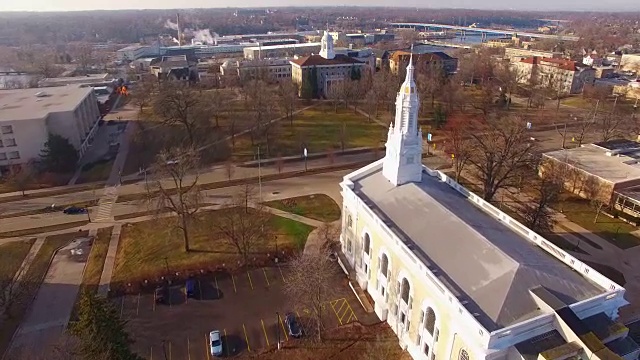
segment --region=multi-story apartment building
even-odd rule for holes
[[[420,68],[420,66],[428,66],[431,64],[436,64],[440,65],[446,74],[451,74],[457,72],[458,63],[458,59],[450,56],[442,52],[431,52],[420,54],[416,54],[412,56],[410,52],[404,51],[396,51],[389,57],[389,68],[392,73],[397,74],[400,69],[407,66],[407,65],[411,56],[413,58],[414,64]]]
[[[325,97],[330,96],[334,85],[352,79],[354,75],[361,76],[367,71],[372,71],[370,64],[344,54],[337,54],[334,50],[334,45],[331,35],[325,31],[321,44],[320,54],[303,57],[291,61],[292,71],[292,81],[298,85],[300,90],[300,95],[304,97]],[[375,65],[375,57],[373,59]]]
[[[510,47],[506,47],[504,57],[512,63],[517,62],[525,58],[533,57],[556,58],[562,58],[562,53],[556,52],[538,50]]]
[[[225,61],[220,67],[220,74],[223,76],[238,76],[241,80],[259,78],[265,78],[271,81],[278,82],[284,80],[291,81],[291,71],[292,67],[289,59],[263,59],[265,60],[241,61]]]
[[[47,140],[49,134],[56,134],[68,139],[81,156],[86,150],[90,139],[95,134],[100,116],[97,99],[92,88],[75,86],[12,90],[7,90],[0,92],[0,167],[25,164],[33,159],[37,159]]]
[[[625,289],[566,251],[561,249],[460,185],[442,172],[425,167],[421,162],[423,139],[418,123],[419,100],[413,76],[414,68],[410,60],[406,77],[397,96],[395,120],[389,130],[385,157],[346,176],[342,182],[343,208],[340,261],[360,286],[370,294],[376,316],[388,323],[399,339],[399,343],[414,359],[491,360],[637,359],[640,348],[628,334],[630,330],[617,321],[619,308],[627,303],[624,297]]]
[[[581,93],[585,84],[593,84],[595,80],[595,71],[593,68],[578,62],[566,59],[535,57],[536,56],[522,59],[512,64],[512,68],[517,74],[518,81],[525,84],[535,84],[542,87],[554,88],[558,95],[564,95]]]

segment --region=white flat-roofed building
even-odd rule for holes
[[[89,85],[99,83],[103,83],[113,79],[113,77],[107,73],[101,74],[91,74],[84,76],[67,77],[47,78],[41,80],[38,84],[41,87],[66,86],[67,85]]]
[[[88,87],[82,88],[78,86],[57,87],[0,91],[0,167],[23,164],[33,159],[38,159],[49,134],[56,134],[68,139],[73,146],[77,149],[80,156],[86,151],[89,138],[93,136],[97,128],[100,117],[97,99],[92,88]]]
[[[155,55],[158,51],[157,47],[150,46],[146,45],[131,45],[124,48],[120,49],[116,51],[116,56],[118,60],[123,61],[133,61],[143,57]]]
[[[341,183],[343,202],[340,260],[357,284],[370,294],[376,316],[388,323],[399,339],[399,343],[414,359],[481,360],[623,359],[637,359],[640,348],[628,335],[628,329],[617,321],[619,308],[629,303],[624,299],[625,289],[569,253],[559,248],[465,188],[443,173],[421,165],[423,139],[418,123],[419,100],[413,76],[414,68],[410,60],[406,78],[397,95],[395,120],[389,129],[385,158],[346,175]]]
[[[278,58],[299,56],[303,56],[319,52],[321,47],[321,43],[316,43],[285,44],[282,45],[264,46],[253,46],[244,48],[244,58],[248,60],[271,58]]]

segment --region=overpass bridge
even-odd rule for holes
[[[533,38],[552,39],[556,39],[570,41],[578,41],[580,37],[574,36],[567,36],[543,34],[526,32],[521,32],[513,30],[505,30],[485,28],[471,27],[460,26],[430,23],[390,23],[389,25],[395,28],[400,28],[423,29],[426,31],[430,29],[439,30],[443,30],[448,29],[462,32],[463,37],[466,32],[472,32],[479,33],[484,36],[487,34],[492,34],[507,35],[517,37],[519,36]]]

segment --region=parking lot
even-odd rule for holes
[[[287,275],[286,267],[280,266],[253,270],[231,275],[210,275],[198,277],[195,298],[187,298],[184,283],[171,286],[165,304],[156,304],[154,291],[114,298],[113,302],[120,308],[121,317],[128,321],[128,328],[135,342],[133,347],[138,354],[148,359],[184,359],[189,360],[210,359],[208,337],[210,330],[220,330],[222,337],[224,356],[234,356],[244,351],[255,352],[277,344],[278,338],[282,341],[290,341],[284,321],[287,312],[295,313],[304,327],[312,311],[295,305],[295,301],[290,301],[283,292],[283,282]],[[365,313],[345,280],[344,275],[336,264],[336,296],[325,304],[325,327],[332,328],[352,322],[370,320],[372,315]]]

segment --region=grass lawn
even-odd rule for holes
[[[630,233],[638,229],[622,220],[611,218],[601,213],[596,224],[594,222],[595,216],[595,212],[587,200],[571,198],[553,205],[554,209],[561,211],[571,221],[620,248],[625,249],[640,245],[640,239]]]
[[[70,229],[76,227],[85,225],[89,223],[89,220],[81,220],[79,221],[42,227],[41,227],[5,232],[0,233],[0,238],[5,238],[25,236],[33,235],[48,232]]]
[[[167,224],[175,220],[168,218],[157,219],[131,224],[123,227],[115,263],[112,287],[144,280],[154,280],[166,274],[166,266],[173,272],[180,272],[197,271],[201,269],[214,269],[221,267],[233,268],[238,265],[241,258],[236,252],[235,248],[216,236],[207,224],[215,221],[220,211],[227,211],[221,210],[202,212],[198,217],[198,221],[191,228],[190,252],[184,252],[181,233]],[[256,257],[264,258],[268,254],[273,255],[277,245],[278,251],[293,251],[303,247],[309,234],[313,228],[307,225],[273,215],[271,219],[271,229],[277,237],[256,249]]]
[[[287,156],[301,154],[305,145],[309,153],[323,152],[330,149],[341,150],[341,131],[344,123],[345,133],[345,148],[380,146],[386,138],[388,129],[373,121],[369,121],[366,117],[349,109],[340,108],[336,114],[330,105],[321,105],[294,115],[293,127],[289,120],[282,120],[273,126],[270,136],[270,154],[266,155],[266,144],[261,144],[262,156],[266,157]],[[246,134],[236,138],[234,154],[234,160],[239,161],[253,160],[258,143],[251,145],[250,135]]]
[[[5,279],[13,279],[16,273],[19,269],[24,259],[28,253],[35,240],[34,238],[27,241],[18,241],[0,245],[0,278]]]
[[[74,307],[72,311],[71,319],[73,320],[77,318],[77,309],[81,296],[85,291],[96,292],[99,285],[106,257],[113,227],[104,228],[98,229],[96,238],[94,239],[84,271],[82,281]]]
[[[340,208],[336,202],[328,196],[324,194],[314,194],[303,196],[290,198],[266,202],[265,205],[271,207],[298,215],[321,221],[328,222],[339,220],[341,212]]]
[[[29,268],[26,272],[23,279],[26,280],[21,285],[18,295],[20,298],[16,301],[14,306],[11,310],[11,317],[4,320],[0,328],[0,354],[5,352],[13,334],[20,323],[45,276],[56,250],[66,245],[72,240],[78,237],[87,236],[89,232],[83,231],[57,235],[47,237],[42,246],[34,258]]]
[[[100,163],[95,165],[90,169],[86,171],[82,171],[76,182],[77,184],[88,183],[92,182],[105,181],[109,179],[114,160],[103,163]]]

